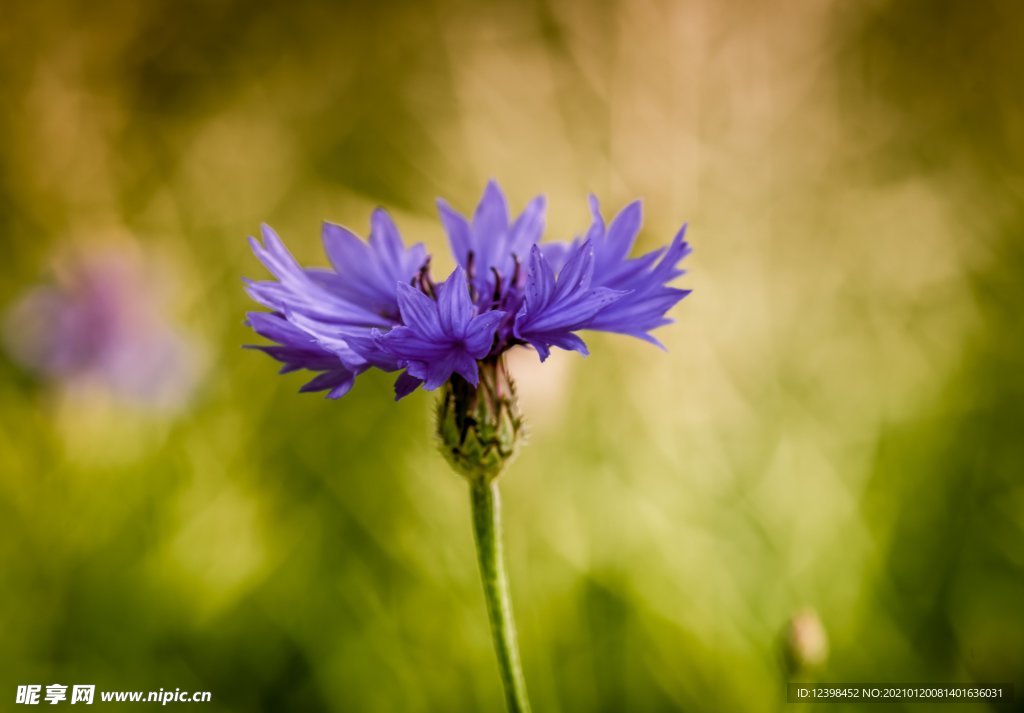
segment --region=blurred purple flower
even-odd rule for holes
[[[194,388],[198,377],[193,344],[177,331],[153,298],[149,273],[122,254],[104,253],[61,264],[56,282],[31,287],[6,313],[4,335],[8,351],[14,361],[44,378],[66,386],[95,383],[118,397],[150,407],[173,409],[185,403]]]
[[[324,246],[335,270],[301,268],[271,228],[263,226],[263,244],[251,239],[254,252],[277,280],[246,283],[250,296],[272,312],[249,313],[249,326],[275,344],[255,346],[283,363],[282,373],[302,369],[318,373],[302,390],[327,391],[330,398],[339,398],[351,388],[357,375],[372,367],[387,371],[403,371],[395,385],[398,399],[420,386],[433,391],[457,374],[476,387],[477,362],[496,359],[513,345],[528,344],[545,360],[553,347],[588,353],[579,331],[592,330],[623,333],[661,345],[649,332],[672,321],[665,313],[690,292],[667,285],[684,272],[677,265],[690,251],[683,227],[668,246],[636,258],[628,258],[642,222],[640,202],[631,203],[606,226],[596,199],[591,198],[593,221],[586,235],[570,243],[538,244],[544,227],[544,199],[538,196],[512,221],[502,189],[490,182],[470,221],[439,200],[440,215],[458,266],[446,281],[438,285],[430,278],[429,257],[421,244],[406,249],[391,219],[380,209],[374,212],[368,244],[344,228],[326,223],[323,232]]]

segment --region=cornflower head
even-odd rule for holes
[[[276,279],[246,282],[249,295],[270,312],[249,312],[248,325],[272,343],[254,346],[283,363],[282,373],[305,369],[316,374],[301,391],[325,391],[332,400],[347,394],[360,374],[372,369],[398,373],[394,393],[399,400],[419,388],[444,391],[438,401],[437,431],[442,451],[454,469],[470,482],[479,563],[510,711],[528,711],[501,559],[497,490],[494,481],[514,455],[522,433],[514,386],[505,367],[503,353],[516,346],[530,346],[544,362],[554,347],[589,354],[580,332],[603,331],[629,335],[662,346],[650,332],[671,322],[665,313],[690,292],[668,285],[683,273],[678,264],[690,251],[683,227],[666,246],[638,257],[629,257],[642,223],[641,203],[633,201],[606,224],[595,197],[590,200],[592,221],[585,233],[568,242],[541,243],[546,203],[537,196],[513,219],[499,185],[489,182],[472,216],[467,218],[439,199],[438,209],[457,267],[439,283],[431,273],[431,258],[420,243],[407,248],[390,216],[380,208],[373,213],[367,242],[340,225],[324,223],[323,241],[331,269],[300,267],[271,227],[262,226],[262,242],[250,239],[255,254]]]
[[[460,378],[476,389],[482,369],[490,369],[510,347],[529,344],[544,361],[553,347],[589,354],[580,332],[591,330],[627,334],[662,346],[650,331],[671,322],[665,313],[690,291],[668,286],[681,273],[678,264],[690,251],[683,227],[667,246],[636,258],[628,257],[642,223],[640,201],[629,204],[607,225],[595,197],[591,199],[592,222],[585,234],[569,242],[539,243],[544,225],[545,199],[537,197],[513,220],[498,184],[490,181],[471,219],[462,216],[441,199],[437,206],[458,267],[439,284],[431,275],[430,256],[420,243],[407,248],[390,216],[380,208],[373,213],[368,242],[342,226],[324,223],[322,239],[332,269],[300,267],[271,227],[262,227],[263,243],[251,238],[252,250],[277,280],[246,282],[251,298],[271,311],[248,313],[249,326],[275,344],[256,346],[283,363],[282,373],[303,369],[316,373],[302,391],[326,391],[329,398],[339,398],[351,389],[357,376],[371,368],[400,373],[394,387],[398,400],[420,387],[431,391]]]

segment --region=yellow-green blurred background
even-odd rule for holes
[[[174,406],[127,401],[94,382],[65,384],[12,357],[25,322],[9,319],[0,360],[0,701],[7,710],[19,684],[94,683],[100,688],[211,690],[213,711],[500,711],[503,702],[472,547],[466,488],[433,451],[430,393],[392,403],[389,375],[368,375],[340,402],[295,393],[303,381],[250,350],[241,277],[266,277],[244,241],[268,221],[305,264],[323,264],[318,225],[327,218],[365,233],[373,206],[389,208],[407,240],[446,250],[432,201],[440,195],[469,212],[489,177],[500,180],[517,211],[537,192],[549,196],[548,239],[565,239],[586,229],[588,191],[610,209],[644,198],[643,250],[665,243],[684,220],[695,248],[680,285],[694,289],[659,335],[669,352],[627,338],[592,335],[590,358],[560,352],[541,368],[529,352],[514,359],[532,437],[503,482],[508,560],[527,679],[536,711],[775,711],[786,705],[779,636],[794,611],[815,608],[829,635],[828,664],[799,680],[1011,682],[1024,692],[1024,48],[1018,2],[704,2],[535,0],[523,2],[15,2],[5,3],[0,31],[0,310],[16,304],[36,285],[58,283],[68,264],[93,254],[127,255],[144,275],[137,286],[186,340],[191,371]],[[937,705],[903,703],[890,710],[937,710]]]

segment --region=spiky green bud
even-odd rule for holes
[[[524,431],[517,404],[514,384],[507,371],[503,357],[479,362],[479,384],[476,388],[455,374],[445,386],[438,402],[437,417],[437,432],[442,452],[455,471],[472,482],[489,482],[495,479],[515,455]]]

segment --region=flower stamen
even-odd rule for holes
[[[430,258],[428,257],[421,268],[417,277],[413,278],[412,287],[418,287],[425,294],[436,300],[436,286],[429,273],[430,269]]]

